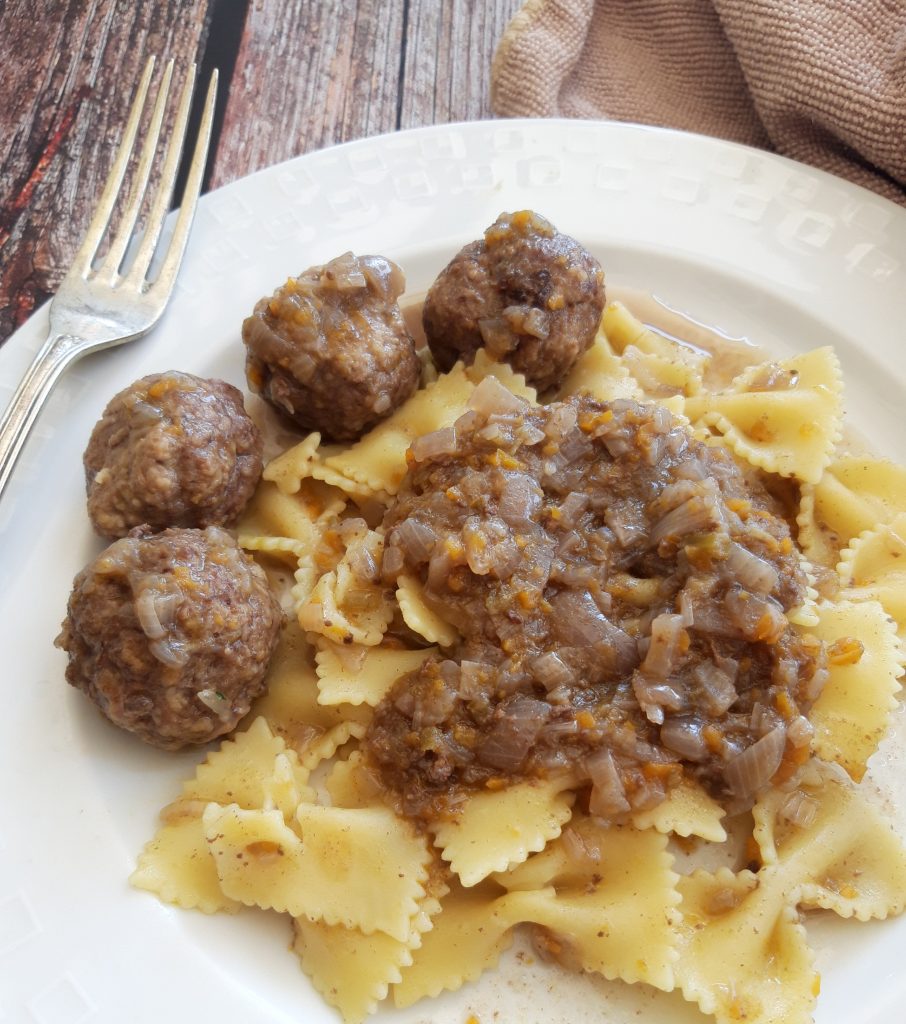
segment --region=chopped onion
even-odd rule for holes
[[[812,797],[800,790],[796,790],[788,797],[780,811],[780,816],[789,823],[799,828],[809,828],[815,820],[819,807],[818,802]]]
[[[384,576],[390,579],[395,579],[398,574],[403,570],[405,564],[402,549],[391,544],[387,544],[384,549],[382,560],[382,572]]]
[[[518,771],[550,714],[551,709],[547,703],[530,697],[518,696],[502,703],[497,710],[502,715],[495,723],[478,752],[478,759],[484,764],[504,772],[514,772]]]
[[[754,554],[741,545],[732,541],[729,546],[729,552],[726,562],[726,568],[733,577],[746,589],[763,594],[768,594],[776,587],[779,581],[777,570],[764,559]]]
[[[805,716],[799,715],[791,721],[787,728],[787,735],[793,747],[801,749],[810,745],[812,737],[814,733],[814,728]]]
[[[724,604],[729,620],[738,627],[744,637],[749,640],[775,643],[787,627],[787,621],[779,604],[769,597],[752,594],[734,586],[725,596]]]
[[[381,256],[373,256],[367,255],[359,258],[359,264],[368,284],[377,295],[390,301],[396,299],[405,289],[405,277],[400,267],[393,262]]]
[[[581,647],[600,646],[607,649],[601,652],[608,663],[607,668],[624,671],[634,667],[639,660],[635,640],[603,615],[588,592],[563,591],[552,598],[551,626],[559,638],[565,645]]]
[[[165,640],[161,638],[152,641],[149,645],[149,649],[152,655],[163,664],[170,668],[181,668],[189,661],[189,654],[185,647],[173,640]]]
[[[377,580],[379,574],[378,561],[374,553],[366,543],[358,543],[348,549],[347,558],[351,572],[360,580],[370,582]]]
[[[666,540],[677,540],[692,534],[715,530],[722,522],[717,504],[711,495],[703,494],[694,496],[665,515],[652,527],[650,534],[650,542],[653,547]]]
[[[786,741],[785,730],[781,727],[777,727],[731,759],[725,768],[725,780],[731,792],[738,798],[747,798],[754,795],[767,785],[780,766],[783,756]]]
[[[657,616],[652,623],[650,643],[640,670],[651,678],[664,679],[676,670],[684,639],[688,647],[688,636],[684,631],[682,615],[665,613]]]
[[[471,700],[483,693],[486,674],[485,668],[481,663],[465,660],[460,663],[459,696],[465,700]]]
[[[520,552],[511,534],[509,527],[498,517],[489,517],[483,520],[477,516],[469,516],[462,529],[462,535],[468,566],[475,575],[491,575],[499,579],[509,579],[520,559]]]
[[[588,495],[584,493],[573,491],[568,494],[566,498],[560,506],[559,511],[560,515],[559,524],[571,528],[578,522],[580,516],[588,506],[590,500]]]
[[[486,416],[497,414],[518,413],[524,413],[528,407],[527,402],[507,389],[494,376],[489,376],[482,379],[470,395],[468,402],[468,408]]]
[[[412,727],[417,731],[426,727],[440,725],[445,722],[452,713],[456,700],[456,691],[447,685],[435,685],[417,692],[412,713]]]
[[[575,862],[582,863],[587,861],[600,862],[601,856],[600,845],[589,837],[582,834],[571,826],[566,826],[561,834],[560,840],[567,856]]]
[[[418,437],[412,442],[409,451],[414,461],[418,463],[423,462],[456,452],[457,443],[456,430],[452,427],[446,427]]]
[[[625,790],[613,757],[609,750],[603,749],[585,759],[585,766],[592,783],[589,804],[589,811],[593,816],[606,819],[627,813],[631,807],[626,797]]]
[[[718,717],[724,714],[733,704],[738,696],[735,686],[736,670],[736,663],[729,659],[723,659],[731,662],[733,666],[732,674],[717,664],[702,662],[693,669],[693,677],[700,689],[700,698],[703,709],[711,716]]]
[[[533,479],[526,474],[518,473],[507,473],[503,477],[498,509],[499,516],[513,528],[522,527],[531,522],[533,516],[541,506],[542,492]]]
[[[643,517],[639,512],[628,505],[616,505],[609,508],[604,514],[604,520],[615,536],[620,545],[625,548],[630,547],[646,538],[647,534],[647,527]]]
[[[429,525],[415,518],[407,518],[394,527],[391,536],[391,543],[401,549],[406,563],[415,566],[430,560],[437,542],[437,534]]]
[[[198,699],[207,707],[223,720],[229,720],[232,716],[232,711],[230,703],[222,693],[210,688],[205,688],[197,692]]]
[[[159,640],[166,636],[166,631],[160,620],[156,605],[157,593],[149,587],[141,591],[136,598],[135,603],[136,616],[145,635],[152,640]]]
[[[534,659],[530,666],[534,676],[545,688],[549,692],[560,686],[569,686],[575,682],[575,677],[573,672],[557,653],[549,652]]]
[[[664,722],[664,709],[675,711],[681,710],[684,706],[685,702],[682,696],[675,687],[665,682],[649,679],[640,671],[633,673],[632,682],[633,691],[641,708],[650,722],[658,725]]]
[[[359,290],[367,287],[367,280],[355,257],[351,252],[347,252],[329,262],[321,269],[320,282],[323,287],[331,287],[340,292]]]
[[[708,747],[702,735],[704,724],[701,719],[693,715],[671,716],[660,728],[660,738],[663,745],[676,753],[685,760],[695,762],[701,762],[707,760],[709,753]]]
[[[824,665],[819,665],[811,677],[802,684],[801,691],[803,699],[809,702],[814,702],[823,690],[829,678],[829,669]]]
[[[503,316],[513,331],[543,340],[548,337],[550,330],[549,315],[546,311],[539,308],[527,305],[515,305],[504,308]]]
[[[518,339],[507,320],[502,316],[480,318],[478,322],[478,327],[485,347],[489,353],[498,358],[506,356],[510,352],[518,345]]]
[[[577,412],[574,406],[563,403],[552,403],[548,408],[548,415],[547,420],[543,427],[546,436],[553,441],[558,441],[575,428],[577,421]]]

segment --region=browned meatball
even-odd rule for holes
[[[95,427],[84,455],[89,516],[96,531],[105,537],[123,537],[136,526],[147,525],[155,528],[227,525],[236,520],[255,490],[262,471],[262,436],[246,412],[240,391],[224,381],[204,379],[174,370],[141,378],[112,398]]]
[[[417,388],[421,366],[397,302],[406,284],[401,269],[382,256],[355,257],[349,252],[326,264],[310,268],[278,289],[272,297],[261,299],[243,325],[242,336],[247,348],[246,371],[250,387],[304,429],[320,431],[325,438],[340,441],[354,440],[393,411]]]
[[[465,246],[440,274],[425,297],[423,323],[428,343],[437,364],[446,371],[459,359],[469,362],[481,346],[525,375],[527,381],[543,391],[558,383],[593,340],[605,304],[604,275],[599,263],[574,239],[560,233],[547,220],[529,210],[501,215],[481,239]]]
[[[152,745],[166,749],[204,743],[231,731],[263,690],[265,673],[283,621],[283,612],[271,592],[264,573],[225,531],[211,526],[205,530],[173,529],[154,535],[140,528],[109,546],[75,578],[65,621],[55,644],[68,652],[67,681],[92,699],[108,719]]]

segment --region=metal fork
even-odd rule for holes
[[[100,243],[105,236],[136,141],[155,61],[151,56],[143,72],[122,139],[91,224],[73,263],[51,304],[49,336],[25,374],[0,422],[0,497],[27,436],[43,404],[64,369],[81,355],[134,340],[148,332],[159,320],[171,296],[187,242],[201,186],[211,131],[218,74],[213,70],[200,126],[176,224],[155,280],[147,276],[170,205],[185,137],[194,84],[195,65],[191,65],[178,102],[177,114],[156,192],[150,199],[150,208],[143,234],[135,231],[158,146],[174,65],[171,59],[165,68],[122,218],[100,265],[94,266]],[[137,247],[127,266],[123,262],[134,242]]]

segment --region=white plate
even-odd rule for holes
[[[126,885],[137,852],[154,830],[157,809],[172,798],[198,756],[158,754],[107,725],[63,679],[64,656],[52,647],[74,574],[99,548],[85,516],[81,454],[92,426],[112,393],[146,373],[174,367],[243,384],[240,324],[256,300],[291,274],[348,249],[386,254],[405,267],[411,292],[423,290],[459,246],[480,234],[501,210],[532,206],[589,246],[603,262],[610,282],[643,288],[709,324],[785,353],[831,342],[843,360],[850,418],[884,453],[906,460],[902,413],[906,390],[902,327],[906,278],[906,212],[859,188],[781,158],[721,141],[635,126],[567,121],[515,121],[426,128],[314,153],[247,178],[203,198],[176,296],[160,328],[141,342],[85,360],[68,373],[48,404],[0,509],[0,648],[3,664],[0,752],[0,1022],[52,1024],[315,1022],[339,1020],[312,991],[288,949],[284,924],[252,912],[212,918],[168,908]],[[624,986],[565,978],[538,966],[486,978],[453,997],[378,1019],[462,1023],[467,1016],[541,1022],[644,1019],[653,1024],[703,1021],[682,1000]],[[816,1020],[824,1024],[888,1024],[905,992],[906,920],[865,925],[823,920],[809,927],[824,980]],[[0,351],[0,404],[4,401],[46,332],[47,310],[41,310]],[[891,779],[906,778],[900,747],[895,747]]]

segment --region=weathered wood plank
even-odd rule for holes
[[[220,15],[237,19],[230,29],[244,28],[233,80],[221,88],[228,95],[210,183],[214,187],[291,156],[342,141],[415,125],[489,116],[490,63],[497,41],[521,0],[289,0],[275,4],[237,0],[161,0],[140,4],[119,0],[0,0],[0,59],[4,80],[0,117],[0,342],[52,293],[68,267],[89,220],[124,123],[134,85],[148,52],[198,61],[204,52],[211,11],[217,2]]]
[[[475,120],[492,116],[490,105],[490,67],[494,52],[507,24],[521,5],[522,0],[461,0],[451,3],[434,0],[409,0],[406,40],[406,57],[403,78],[399,128],[408,128],[428,124]]]
[[[185,0],[161,0],[137,5],[129,0],[8,0],[0,6],[0,63],[4,78],[3,101],[0,105],[0,339],[4,339],[53,292],[66,271],[86,229],[125,122],[133,90],[148,54],[172,57],[184,64],[196,59],[204,47],[208,4]]]
[[[211,185],[216,186],[298,154],[343,141],[392,130],[397,124],[400,55],[403,42],[403,3],[398,0],[289,0],[280,4],[251,4],[233,78]]]

